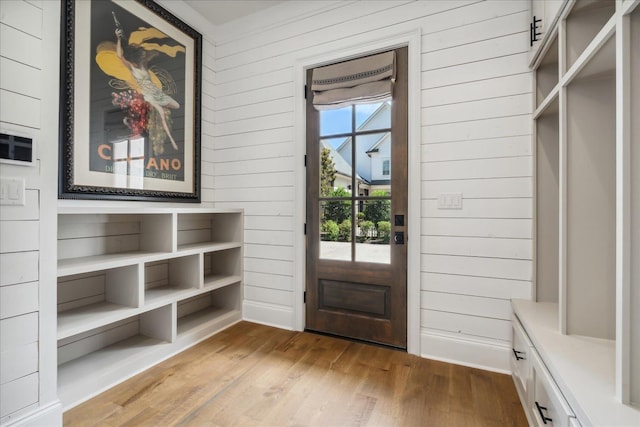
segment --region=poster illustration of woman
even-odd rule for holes
[[[91,44],[95,54],[91,66],[91,129],[90,170],[102,172],[143,176],[147,178],[184,181],[184,138],[185,119],[184,115],[185,47],[158,29],[111,1],[93,1],[91,11]],[[127,149],[120,148],[122,141],[130,141],[126,144]],[[144,141],[144,148],[140,147],[140,141]]]
[[[59,198],[168,202],[200,202],[202,63],[202,35],[153,0],[60,0],[62,18],[60,108]]]

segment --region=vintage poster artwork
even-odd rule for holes
[[[148,23],[112,2],[101,1],[93,3],[91,10],[91,45],[94,57],[91,63],[90,132],[90,170],[94,171],[147,177],[159,179],[184,181],[184,162],[185,122],[184,109],[185,69],[185,47]]]
[[[62,48],[72,47],[72,66],[63,71],[66,85],[61,94],[62,107],[66,104],[73,113],[66,121],[68,136],[61,139],[62,164],[65,175],[61,177],[61,195],[74,197],[138,199],[188,201],[199,201],[199,105],[201,36],[151,0],[96,0],[86,1],[64,0],[63,5],[67,13],[67,36]]]

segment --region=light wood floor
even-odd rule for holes
[[[245,322],[241,322],[192,348],[144,372],[64,414],[64,425],[69,426],[103,425],[108,426],[448,426],[527,426],[526,419],[510,376],[420,358],[398,351],[314,334],[287,331]]]

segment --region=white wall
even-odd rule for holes
[[[295,250],[303,225],[295,222],[297,188],[296,173],[302,160],[293,156],[303,142],[295,132],[296,94],[296,64],[303,59],[378,40],[388,34],[421,30],[421,170],[415,179],[421,183],[420,295],[409,295],[410,299],[421,298],[421,341],[419,354],[499,370],[508,370],[510,297],[530,297],[532,266],[532,184],[530,75],[527,68],[529,2],[502,1],[369,1],[286,2],[267,12],[216,28],[216,62],[214,149],[215,198],[217,207],[242,207],[246,208],[245,315],[248,319],[294,329],[299,302],[293,299],[305,285],[295,270],[304,257]],[[436,202],[439,193],[463,192],[463,210],[438,210]]]
[[[421,240],[420,293],[409,297],[421,299],[421,355],[496,369],[506,369],[510,296],[529,296],[531,273],[531,210],[530,76],[526,65],[528,1],[388,1],[354,2],[349,1],[287,2],[269,12],[215,28],[181,2],[162,0],[162,4],[205,35],[203,65],[202,206],[245,207],[245,317],[287,328],[296,328],[296,296],[305,285],[295,272],[304,255],[294,253],[296,239],[301,239],[302,225],[293,222],[298,202],[293,196],[303,183],[293,181],[302,161],[293,155],[305,141],[296,139],[294,113],[296,106],[294,68],[298,60],[404,32],[421,30],[421,172],[412,178],[421,184]],[[55,220],[57,152],[57,51],[59,32],[58,1],[2,0],[0,18],[0,124],[5,129],[34,133],[39,144],[37,167],[0,166],[0,175],[27,179],[27,207],[0,209],[2,235],[0,276],[2,340],[0,344],[2,405],[1,424],[49,408],[57,417],[55,383],[55,262]],[[437,195],[442,192],[463,192],[463,209],[457,212],[436,209]],[[30,323],[17,337],[4,331],[15,330],[14,322]],[[19,237],[7,238],[9,232],[20,233]]]
[[[56,241],[57,226],[56,205],[107,204],[98,202],[57,201],[58,104],[60,11],[60,1],[38,0],[1,0],[0,5],[0,127],[3,132],[26,134],[35,137],[37,145],[37,163],[34,167],[17,166],[0,163],[0,176],[24,178],[26,182],[26,205],[20,207],[0,206],[0,425],[19,423],[23,425],[54,425],[62,423],[62,410],[57,398],[56,309]],[[214,45],[205,39],[203,43],[203,83],[202,110],[203,128],[211,127],[213,123],[213,67]],[[213,206],[213,190],[212,137],[202,136],[202,207]],[[212,26],[189,8],[180,7],[181,17],[203,34],[213,34]],[[178,8],[184,4],[174,2],[166,7]],[[124,205],[111,201],[110,205]]]
[[[46,302],[49,291],[55,284],[55,261],[51,262],[42,254],[43,242],[41,238],[49,223],[44,212],[51,197],[46,193],[50,185],[46,175],[45,157],[50,144],[57,144],[57,130],[45,113],[44,103],[50,100],[51,92],[57,93],[57,86],[47,86],[47,82],[57,82],[57,64],[47,63],[56,52],[48,52],[44,40],[46,31],[50,28],[51,21],[44,18],[45,2],[12,0],[0,2],[0,126],[3,132],[30,136],[35,139],[37,163],[33,166],[18,166],[0,163],[0,176],[25,179],[25,206],[0,206],[0,347],[0,425],[20,418],[24,419],[36,412],[43,413],[40,419],[49,422],[61,422],[61,410],[56,399],[55,359],[51,357],[55,347],[55,323],[43,321],[43,316],[50,315],[55,303]],[[52,351],[39,352],[42,347],[50,347]],[[59,25],[54,12],[55,28]]]

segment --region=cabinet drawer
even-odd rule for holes
[[[532,346],[528,337],[521,325],[518,319],[514,316],[511,323],[512,327],[512,349],[510,361],[511,369],[515,384],[520,390],[523,396],[526,396],[531,376],[530,359],[530,353],[532,350]]]
[[[571,409],[544,365],[535,351],[531,349],[530,354],[532,379],[531,384],[532,389],[531,394],[532,398],[529,405],[529,410],[533,415],[535,426],[558,427],[572,426],[571,421],[576,418]]]

